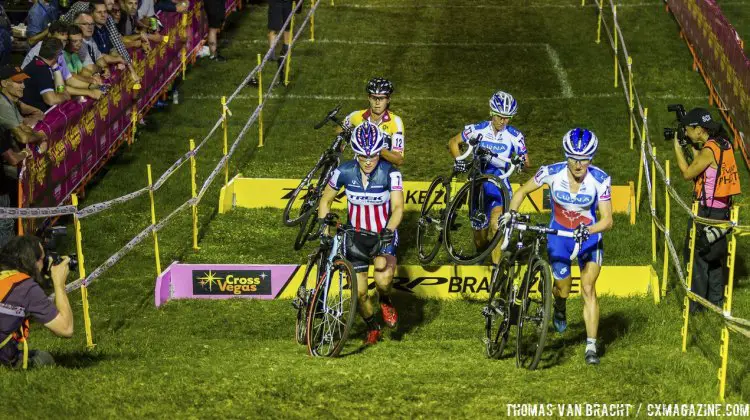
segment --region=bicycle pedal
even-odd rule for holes
[[[297,297],[292,300],[292,305],[295,309],[299,310],[303,308],[304,306],[302,299],[301,299],[298,297]]]

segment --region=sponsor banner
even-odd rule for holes
[[[61,204],[96,169],[99,164],[107,159],[118,142],[123,140],[131,125],[131,114],[134,104],[141,113],[169,84],[180,73],[182,64],[181,53],[184,48],[188,55],[199,47],[207,31],[205,15],[202,0],[191,0],[190,11],[183,15],[176,13],[157,13],[163,25],[162,35],[168,35],[168,42],[157,45],[153,44],[150,53],[145,53],[140,49],[130,51],[136,71],[142,79],[140,91],[134,90],[129,75],[125,72],[112,71],[111,88],[100,100],[69,101],[51,108],[34,129],[44,131],[48,138],[48,151],[44,154],[36,154],[29,162],[23,178],[23,207],[51,207]],[[237,6],[237,0],[226,0],[226,7],[230,10]]]
[[[669,8],[679,23],[684,34],[698,56],[707,75],[722,100],[742,138],[736,141],[742,141],[746,160],[750,149],[750,59],[745,55],[739,35],[723,14],[716,0],[667,0]]]
[[[267,207],[284,208],[291,194],[299,184],[300,180],[288,179],[260,178],[242,178],[236,177],[223,189],[220,195],[220,214],[235,206],[249,208],[262,208]],[[430,182],[420,181],[404,181],[404,190],[405,210],[410,211],[419,211],[426,198]],[[543,212],[550,211],[550,203],[549,190],[546,186],[529,195],[519,210],[523,213]],[[614,212],[629,213],[631,208],[632,192],[631,186],[612,186],[612,203]],[[333,209],[346,209],[346,194],[342,188],[333,205]],[[454,181],[451,188],[452,194],[456,194],[465,181]],[[435,197],[436,207],[445,207],[445,196]],[[519,189],[519,184],[512,184],[513,190]],[[297,200],[298,204],[303,200]]]
[[[197,298],[210,299],[246,298],[269,299],[277,298],[292,299],[303,280],[306,265],[238,265],[182,264],[174,263],[156,280],[155,305],[159,306],[171,299]],[[397,266],[393,289],[397,292],[421,298],[442,299],[484,299],[488,297],[491,275],[491,266],[445,266],[425,267],[414,265]],[[598,295],[607,295],[625,297],[647,295],[651,284],[658,284],[657,274],[650,266],[604,266],[601,271],[596,287]],[[573,284],[571,297],[579,296],[580,271],[575,263],[572,269]],[[370,266],[369,279],[369,289],[374,289],[373,271]],[[315,281],[311,278],[308,287],[312,287]],[[523,265],[518,274],[526,273]]]

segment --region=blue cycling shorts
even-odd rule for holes
[[[472,220],[472,226],[474,230],[482,230],[488,227],[492,210],[497,207],[505,207],[505,203],[503,201],[503,197],[499,187],[490,182],[484,182],[482,186],[484,193],[484,202],[479,204],[474,208],[483,209],[485,216],[483,223],[477,223]],[[512,191],[510,183],[507,179],[503,179],[502,181],[509,193],[509,199],[512,198]]]
[[[556,280],[563,280],[571,275],[571,262],[570,257],[573,251],[575,244],[575,239],[571,238],[554,235],[548,235],[548,240],[547,249],[550,263],[553,275]],[[603,258],[603,247],[602,234],[598,233],[590,236],[587,241],[583,243],[577,257],[579,267],[582,271],[584,267],[590,261],[602,266]]]

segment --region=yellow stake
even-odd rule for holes
[[[670,232],[671,218],[671,199],[667,185],[665,188],[665,230],[663,264],[663,276],[661,290],[661,296],[666,296],[667,282],[669,267],[669,259],[668,238],[666,233]],[[665,164],[666,180],[668,184],[670,180],[670,161],[666,159]]]
[[[285,64],[284,75],[284,86],[288,86],[289,82],[289,76],[290,66],[292,55],[292,46],[290,43],[286,56],[284,60]],[[293,13],[290,25],[290,35],[293,39],[294,35],[294,27],[295,17]],[[292,1],[292,10],[295,10],[296,6],[296,1]]]
[[[627,60],[628,70],[629,88],[629,92],[630,120],[630,149],[633,150],[634,146],[634,116],[633,112],[634,108],[633,86],[632,65],[632,57],[628,56]]]
[[[264,147],[263,130],[263,112],[262,107],[259,112],[258,118],[259,126],[259,142],[258,147]],[[262,76],[262,72],[260,68],[257,74],[258,86],[258,105],[262,106],[263,102]],[[257,57],[258,67],[262,63],[261,55],[257,53]]]
[[[603,15],[603,0],[599,0],[597,4],[598,4],[598,8],[599,12],[598,15],[597,36],[595,43],[600,45],[601,39],[601,31]]]
[[[149,163],[147,166],[148,184],[150,201],[151,219],[152,227],[155,227],[156,223],[156,219],[154,199],[154,194],[152,178],[151,170],[151,166]],[[152,233],[154,240],[155,257],[156,267],[157,276],[161,274],[160,254],[158,244],[158,235],[156,230],[152,228]]]
[[[315,14],[316,13],[312,12],[310,22],[310,41],[313,42],[315,41],[314,29],[315,25]]]
[[[652,151],[651,172],[651,183],[652,187],[651,202],[650,204],[652,212],[654,212],[656,207],[656,178],[655,167],[656,151],[656,147],[653,147]],[[651,224],[652,232],[652,262],[656,264],[656,224],[653,217],[651,218],[652,222]]]
[[[637,189],[636,208],[638,212],[640,206],[642,185],[643,171],[644,170],[643,166],[645,162],[639,158],[640,163],[639,164],[638,180]],[[641,138],[641,150],[644,150],[645,146],[645,137],[647,121],[648,108],[644,108],[644,114],[642,123]]]
[[[82,246],[82,239],[80,221],[76,213],[73,217],[78,265],[79,279],[86,279],[85,262]],[[89,305],[87,293],[87,286],[83,285],[81,287],[81,294],[83,310],[84,326],[86,337],[87,348],[91,349],[95,346],[93,342],[89,309]],[[78,204],[77,194],[71,194],[71,204],[77,208]]]
[[[198,245],[198,203],[196,203],[191,206],[192,208],[192,225],[193,249],[196,250],[200,249]],[[195,155],[192,155],[190,159],[191,179],[191,192],[193,198],[197,197],[197,187],[196,176],[197,172]],[[193,139],[189,139],[189,150],[191,151],[195,150],[195,143]]]
[[[616,4],[613,8],[613,22],[614,22],[613,26],[614,46],[614,88],[618,87],[618,71],[619,65],[618,44],[617,21],[617,7]]]
[[[223,153],[225,157],[228,153],[228,122],[227,117],[226,96],[222,96],[221,100],[222,108],[222,114],[223,136]],[[225,167],[225,186],[228,182],[229,170],[229,163],[227,160]]]
[[[732,306],[733,284],[735,267],[736,251],[736,235],[732,234],[728,244],[728,256],[727,260],[728,274],[728,283],[725,289],[725,297],[723,309],[725,313],[731,315]],[[721,366],[719,370],[719,378],[720,382],[719,399],[723,402],[725,398],[726,379],[728,359],[729,337],[729,332],[726,323],[722,329],[720,353],[721,357]],[[731,221],[737,224],[739,219],[739,207],[735,205],[731,210],[730,216]]]
[[[691,219],[690,242],[689,246],[690,256],[688,264],[687,286],[690,291],[692,287],[693,268],[694,260],[694,253],[696,237],[696,224],[693,218]],[[687,348],[687,337],[688,331],[690,298],[686,295],[684,299],[684,309],[683,314],[684,322],[681,333],[682,333],[682,352],[686,352]],[[698,205],[697,201],[693,203],[692,210],[693,215],[697,214]]]
[[[331,0],[330,3],[331,7],[332,6],[336,5],[334,4],[334,0]]]
[[[581,2],[581,6],[585,6],[585,0],[582,0]]]
[[[186,80],[186,72],[187,56],[186,49],[182,47],[181,54],[182,74],[182,80]]]

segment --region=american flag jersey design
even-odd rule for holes
[[[334,172],[329,181],[329,186],[338,191],[344,186],[348,204],[348,218],[351,225],[356,228],[378,233],[386,226],[390,215],[390,191],[403,191],[402,175],[395,167],[388,162],[381,159],[376,167],[369,176],[369,181],[366,187],[362,184],[363,179],[358,162],[354,160],[348,161],[340,165]]]

